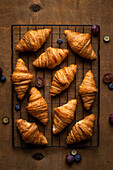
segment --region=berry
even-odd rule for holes
[[[39,87],[43,87],[44,85],[44,79],[41,77],[37,77],[35,81],[36,86]]]
[[[72,155],[68,154],[66,157],[66,161],[68,164],[72,164],[74,161],[74,157]]]
[[[113,83],[110,83],[108,86],[109,90],[113,90]]]
[[[5,76],[1,76],[0,79],[1,82],[5,82],[6,81],[6,77]]]
[[[3,71],[1,67],[0,68],[0,78],[2,75]]]
[[[91,31],[93,35],[97,35],[100,31],[100,26],[98,25],[92,25],[91,30]]]
[[[6,115],[5,117],[3,117],[2,121],[4,124],[8,124],[9,123],[9,119]]]
[[[74,158],[74,159],[76,162],[80,162],[82,158],[80,154],[76,154]]]
[[[112,113],[109,117],[109,121],[113,126],[113,115]]]
[[[57,42],[60,46],[63,42],[63,40],[62,39],[58,39]]]
[[[110,36],[107,35],[103,37],[105,38],[103,39],[105,43],[108,43],[110,40]]]
[[[113,80],[113,76],[112,73],[106,73],[105,75],[104,73],[103,80],[105,83],[109,83]]]
[[[22,107],[18,104],[16,104],[15,109],[17,111],[19,111],[21,108]]]
[[[74,156],[78,153],[77,152],[76,150],[72,150],[71,153],[72,156]]]

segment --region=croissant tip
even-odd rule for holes
[[[68,140],[66,140],[67,145],[71,145],[75,143],[77,142],[71,142]]]
[[[67,35],[67,33],[70,31],[68,30],[64,30],[64,34]]]
[[[51,29],[45,28],[45,32],[46,30],[49,34],[53,31]]]
[[[24,119],[17,119],[16,122],[17,127],[18,126],[20,122],[24,121],[22,120]]]
[[[53,30],[49,29],[48,28],[49,32],[53,32],[51,31]]]
[[[46,146],[48,143],[48,141],[46,141],[45,144]]]
[[[17,51],[17,44],[14,48],[15,51]]]
[[[87,105],[87,103],[84,103],[84,108],[88,111],[89,111],[92,105],[91,103],[91,105]]]
[[[50,97],[56,96],[51,91],[49,92]],[[51,90],[51,89],[50,89]]]
[[[24,52],[24,50],[21,44],[20,45],[20,41],[15,47],[14,50],[18,52]]]
[[[46,137],[41,133],[40,132],[41,137],[41,141],[36,144],[41,145],[47,145],[48,143],[48,141]],[[43,135],[43,136],[42,137],[42,135]]]
[[[20,58],[18,58],[17,62],[19,62],[20,61],[26,63]]]
[[[57,133],[57,132],[53,130],[53,134],[56,135]]]
[[[85,109],[88,111],[89,111],[91,106],[89,106],[89,107],[84,105]]]
[[[54,123],[53,126],[52,130],[54,135],[57,134],[57,133]]]
[[[35,92],[34,91],[36,92],[37,90],[39,93],[39,91],[36,87],[32,87],[30,90],[29,94],[31,95]]]
[[[37,66],[35,59],[32,64],[32,65],[36,67],[36,64]]]
[[[69,144],[68,138],[67,140],[66,138],[66,143]]]
[[[47,125],[48,121],[48,119],[46,122],[41,122],[44,124],[42,125]]]
[[[93,114],[89,115],[92,116],[95,120],[95,115]]]
[[[92,118],[94,122],[95,118],[95,115],[93,114],[91,114],[85,117],[86,118]]]
[[[48,143],[48,142],[49,141],[45,142],[45,145],[49,144]]]
[[[47,145],[48,143],[47,139],[46,138],[45,136],[41,144],[41,145],[44,144],[42,145]]]
[[[57,133],[56,134],[53,130],[53,134],[56,135]]]
[[[97,56],[96,56],[92,59],[95,60],[97,59]]]
[[[16,123],[18,123],[20,119],[18,119],[17,118]]]
[[[70,141],[68,137],[67,136],[66,143],[69,144],[67,145],[72,144],[74,143]]]
[[[76,72],[77,68],[77,65],[73,64],[68,67],[73,67],[75,70]]]
[[[73,99],[68,102],[72,102],[73,104],[73,102],[77,104],[77,99]]]
[[[19,45],[18,44],[20,43],[16,44],[15,48],[14,46],[15,51],[18,51],[19,46],[18,48]]]
[[[62,49],[64,53],[69,54],[69,50],[67,49]]]
[[[18,99],[21,100],[24,98],[24,94],[23,96],[21,95],[19,95],[21,96],[17,95]]]

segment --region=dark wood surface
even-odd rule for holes
[[[89,1],[85,0],[47,0],[43,1],[33,0],[1,0],[0,3],[0,61],[0,67],[3,67],[4,74],[7,78],[6,83],[2,84],[0,82],[0,169],[6,170],[13,170],[17,169],[22,170],[33,169],[48,170],[57,169],[62,170],[71,169],[84,170],[89,169],[93,170],[98,169],[105,169],[109,170],[113,169],[113,163],[112,159],[113,153],[113,127],[109,124],[108,119],[110,114],[113,113],[112,109],[113,105],[113,100],[112,91],[109,91],[107,85],[103,84],[102,79],[103,74],[107,72],[113,72],[113,48],[113,39],[112,41],[113,33],[113,1],[94,0]],[[100,145],[98,148],[78,149],[78,151],[82,156],[82,160],[80,164],[74,163],[70,168],[65,162],[65,155],[69,153],[71,149],[65,148],[55,148],[33,149],[13,149],[12,145],[11,116],[11,84],[10,80],[11,68],[11,37],[10,30],[12,24],[99,24],[101,27],[101,46],[100,55],[101,57],[100,70],[101,77],[100,82],[101,86],[100,93],[101,91],[100,100]],[[41,161],[36,161],[31,157],[35,152],[39,152],[43,153],[44,157]],[[40,4],[41,8],[39,12],[33,12],[29,7],[34,4]],[[10,123],[6,126],[2,124],[2,117],[6,115],[10,118]],[[106,44],[103,41],[103,36],[107,34],[111,37],[110,43]]]

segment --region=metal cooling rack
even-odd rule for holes
[[[11,98],[12,104],[12,143],[15,148],[27,148],[42,147],[40,146],[36,146],[29,144],[25,144],[22,140],[17,130],[15,123],[16,119],[23,118],[30,122],[35,122],[39,125],[39,130],[46,136],[48,140],[48,145],[46,146],[53,147],[65,147],[67,146],[65,142],[67,135],[72,127],[75,123],[77,121],[92,113],[95,114],[96,119],[94,128],[93,137],[86,141],[69,146],[70,147],[82,148],[83,147],[95,147],[99,146],[99,123],[100,101],[100,57],[99,53],[100,47],[100,34],[97,36],[92,36],[91,31],[91,25],[11,25],[11,43],[12,55],[11,60],[12,66],[12,73],[13,73],[17,59],[20,57],[25,61],[27,67],[28,67],[29,71],[34,77],[30,85],[30,87],[25,97],[22,101],[19,101],[16,96],[13,85],[12,86],[12,100]],[[43,88],[39,89],[41,93],[45,99],[48,104],[49,121],[47,125],[43,126],[40,122],[27,113],[25,107],[27,106],[29,97],[29,91],[31,87],[35,86],[35,78],[38,76],[45,78],[45,85]],[[91,42],[94,50],[99,58],[95,61],[90,61],[82,58],[73,52],[68,44],[66,39],[64,35],[64,29],[69,29],[75,31],[83,33],[90,33],[91,35]],[[51,35],[43,46],[37,52],[21,53],[15,52],[14,47],[28,30],[33,30],[42,29],[44,28],[48,28],[52,29]],[[53,116],[54,114],[53,110],[54,108],[64,104],[68,101],[75,98],[76,98],[78,102],[76,111],[75,113],[75,117],[72,123],[65,128],[61,133],[55,136],[52,133]],[[49,91],[54,73],[59,69],[65,66],[69,66],[71,64],[77,64],[78,68],[77,73],[74,80],[69,87],[69,88],[56,97],[51,98],[49,95]],[[46,50],[49,46],[59,48],[64,48],[69,49],[69,54],[65,60],[59,66],[55,67],[52,71],[47,69],[37,69],[32,66],[32,62],[42,53]],[[95,77],[96,84],[98,88],[98,93],[95,100],[93,106],[90,111],[86,111],[83,106],[83,104],[79,94],[78,93],[78,88],[81,83],[83,79],[85,74],[89,69],[91,69]],[[21,111],[15,111],[15,107],[16,103],[21,105]],[[60,37],[63,41],[63,45],[57,45],[57,41]]]

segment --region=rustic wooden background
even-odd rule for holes
[[[43,170],[49,170],[56,169],[63,170],[72,169],[83,170],[90,169],[88,170],[98,169],[96,170],[104,169],[109,170],[113,169],[113,163],[112,159],[113,153],[113,127],[109,124],[108,119],[110,114],[113,113],[112,110],[113,105],[112,102],[113,100],[112,91],[109,91],[107,85],[103,84],[102,79],[103,74],[107,72],[113,72],[113,66],[112,68],[113,58],[112,56],[113,50],[112,48],[113,44],[112,36],[113,37],[113,0],[83,0],[44,0],[5,0],[1,0],[0,3],[0,61],[0,67],[3,67],[4,74],[7,78],[6,83],[2,84],[0,82],[0,169],[6,170],[32,170],[38,169]],[[13,149],[12,144],[11,119],[11,85],[10,81],[11,67],[11,39],[10,30],[12,24],[99,24],[101,27],[101,48],[100,53],[101,57],[101,61],[100,65],[101,69],[101,77],[100,81],[101,85],[100,110],[100,145],[98,148],[78,149],[78,151],[82,156],[82,161],[78,164],[74,163],[70,168],[65,162],[65,155],[71,150],[67,148],[60,148],[30,149]],[[33,160],[31,156],[37,152],[41,152],[45,157],[40,161]],[[6,126],[2,124],[2,117],[6,115],[10,118],[10,123]],[[34,12],[29,8],[34,4],[39,4],[41,7],[40,11]],[[110,43],[106,44],[103,41],[103,36],[107,34],[110,36],[111,40]]]

